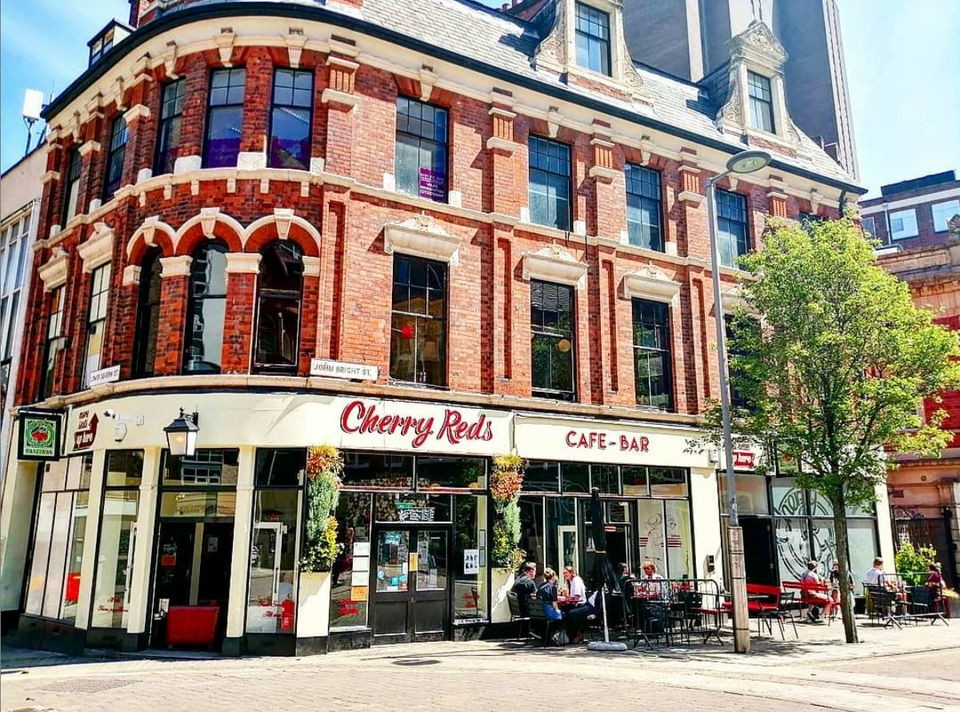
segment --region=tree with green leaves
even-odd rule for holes
[[[931,312],[914,306],[907,285],[875,265],[874,249],[851,217],[805,225],[776,221],[765,235],[765,248],[740,259],[747,276],[739,284],[744,303],[732,315],[729,350],[731,381],[741,406],[734,409],[733,424],[738,442],[762,443],[794,458],[800,466],[799,485],[818,492],[832,504],[841,582],[848,580],[849,563],[846,513],[848,506],[864,506],[875,501],[878,487],[884,484],[892,454],[907,452],[934,455],[949,443],[950,435],[939,427],[945,415],[942,411],[923,422],[920,401],[960,385],[960,347],[957,335],[934,323]],[[852,594],[842,590],[842,612],[847,643],[857,642]],[[720,409],[717,405],[709,411],[703,443],[720,443]]]

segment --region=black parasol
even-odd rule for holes
[[[606,550],[606,526],[604,508],[599,496],[599,488],[592,488],[591,511],[592,535],[595,554],[593,570],[591,573],[593,586],[599,590],[605,583],[608,591],[619,591],[619,583],[617,574]]]

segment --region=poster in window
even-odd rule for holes
[[[480,565],[480,549],[464,549],[464,574],[478,574]]]
[[[444,175],[441,172],[426,168],[419,168],[419,197],[441,202],[446,200]]]

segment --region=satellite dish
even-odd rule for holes
[[[43,92],[32,89],[27,89],[24,94],[22,110],[22,115],[25,120],[31,123],[40,119],[43,108],[44,100]]]

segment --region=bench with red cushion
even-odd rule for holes
[[[807,606],[816,605],[822,605],[824,602],[823,596],[829,597],[830,586],[826,583],[822,583],[786,581],[782,583],[785,589],[794,589],[800,591],[800,603]]]
[[[166,645],[171,646],[202,646],[210,648],[215,647],[217,640],[217,627],[219,619],[220,606],[171,606],[167,612],[166,621]]]

